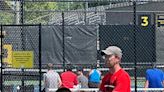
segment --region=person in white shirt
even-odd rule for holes
[[[59,88],[61,85],[62,84],[61,79],[58,73],[53,70],[53,64],[52,63],[48,63],[47,67],[48,65],[48,71],[43,75],[44,87],[46,92],[50,92],[47,90],[50,88]]]

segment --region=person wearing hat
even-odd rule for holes
[[[120,65],[122,56],[122,51],[119,47],[115,46],[110,46],[104,50],[102,50],[101,54],[105,60],[105,64],[108,66],[109,70],[109,71],[104,77],[102,80],[102,83],[100,85],[100,92],[130,92],[130,77],[128,73],[124,70],[122,68]]]

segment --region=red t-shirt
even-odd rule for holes
[[[103,92],[130,92],[130,77],[127,72],[122,69],[120,69],[120,70],[113,74],[110,73],[106,74],[102,80],[102,82],[100,86],[100,90]]]
[[[61,73],[62,87],[71,88],[73,88],[73,86],[78,84],[77,75],[74,73],[70,71],[66,71],[66,72]]]

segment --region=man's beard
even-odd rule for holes
[[[117,64],[119,63],[117,62],[113,63],[111,66],[111,63],[108,67],[108,68],[112,68]]]

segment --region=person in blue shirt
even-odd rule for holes
[[[101,72],[95,68],[91,69],[89,72],[89,76],[88,80],[89,80],[88,84],[89,88],[98,88],[100,83],[101,77]]]
[[[146,72],[146,77],[145,88],[164,88],[164,72],[162,70],[158,69],[157,68],[155,63],[154,62],[152,66],[154,67],[151,69],[147,69]]]

